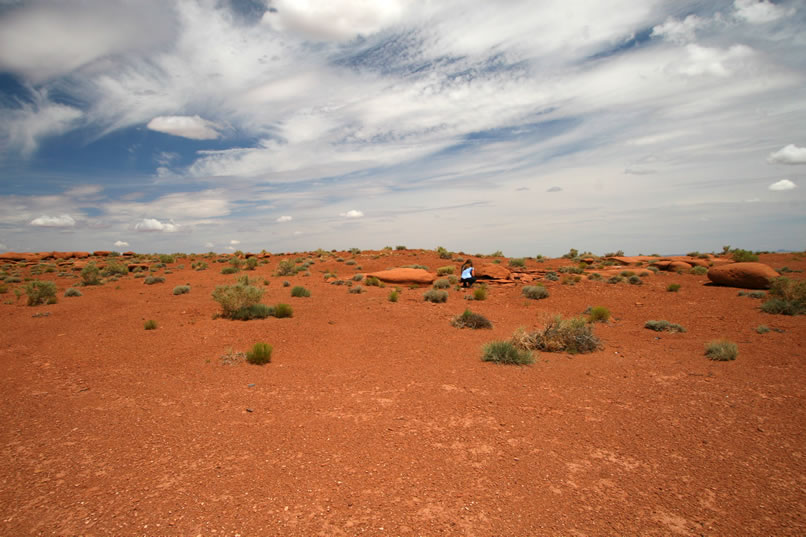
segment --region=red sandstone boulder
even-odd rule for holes
[[[126,251],[128,252],[123,252],[121,255],[123,256],[130,257],[135,255],[135,252],[131,251]]]
[[[111,252],[109,251],[94,251],[93,254],[94,256],[99,257],[104,257],[109,256]]]
[[[673,271],[678,271],[682,270],[687,271],[691,269],[692,265],[686,262],[680,261],[671,261],[667,266],[666,270]]]
[[[72,257],[82,259],[87,258],[90,256],[89,252],[75,251],[73,252],[72,253]]]
[[[53,257],[58,260],[64,260],[69,259],[73,257],[73,253],[71,252],[53,252]]]
[[[412,284],[430,284],[435,281],[436,275],[425,270],[412,268],[397,268],[388,270],[371,273],[366,274],[366,277],[375,277],[381,281],[389,283]]]
[[[510,271],[501,265],[493,263],[485,263],[475,268],[475,278],[494,279],[503,279],[505,280],[510,279]]]
[[[712,267],[707,274],[708,278],[715,284],[733,287],[752,289],[766,289],[770,287],[770,281],[780,276],[776,271],[769,266],[763,263],[753,262],[741,262]]]
[[[656,267],[660,270],[669,270],[669,266],[672,262],[673,261],[664,260],[660,261],[656,261],[651,265]]]
[[[7,252],[0,255],[0,261],[28,261],[31,254],[25,253],[11,252]]]

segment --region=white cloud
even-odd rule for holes
[[[231,240],[229,241],[231,245],[236,245],[240,244],[241,241],[239,240]]]
[[[761,24],[773,21],[785,16],[793,14],[795,10],[786,8],[780,5],[774,4],[768,0],[735,0],[734,5],[735,14],[739,18],[751,24]]]
[[[797,187],[797,185],[791,181],[787,179],[783,179],[769,185],[768,189],[772,191],[782,191],[791,190]]]
[[[353,209],[348,211],[344,213],[340,213],[340,216],[347,218],[360,218],[364,216],[364,213],[361,211]]]
[[[208,140],[220,138],[220,133],[215,129],[219,126],[196,115],[194,116],[161,116],[153,118],[147,125],[148,129],[167,134],[197,140]]]
[[[683,20],[671,18],[667,18],[663,24],[653,27],[652,36],[658,36],[675,43],[685,43],[694,41],[696,30],[704,26],[707,22],[695,15],[689,15]]]
[[[24,103],[21,107],[8,109],[0,107],[0,154],[9,150],[17,151],[24,156],[29,156],[35,152],[43,138],[64,133],[74,127],[83,114],[79,109],[62,104],[54,103],[50,101],[47,91],[39,90],[31,94],[32,99],[31,103]]]
[[[129,243],[121,240],[117,240],[114,244],[115,247],[129,247]]]
[[[312,40],[331,40],[342,41],[351,39],[359,35],[366,36],[375,33],[399,20],[403,13],[406,2],[399,0],[308,0],[304,1],[294,0],[275,0],[272,5],[277,9],[265,12],[262,22],[279,31],[292,31]]]
[[[292,216],[288,216],[284,215],[279,217],[276,219],[276,222],[281,223],[288,222],[292,220],[293,219]]]
[[[40,227],[46,227],[61,228],[74,227],[76,222],[70,215],[64,214],[57,216],[48,216],[44,215],[34,219],[30,223],[30,225]]]
[[[798,147],[793,144],[790,144],[770,154],[767,159],[767,162],[775,164],[782,164],[793,165],[806,164],[806,148]]]
[[[686,45],[687,58],[678,64],[678,69],[681,74],[692,77],[703,75],[710,75],[720,77],[727,77],[740,67],[742,63],[754,55],[754,50],[744,45],[733,45],[727,49],[722,49],[702,46],[695,44]]]
[[[134,230],[142,232],[163,232],[170,233],[179,231],[179,226],[172,221],[169,221],[164,223],[152,218],[145,218],[134,225]]]

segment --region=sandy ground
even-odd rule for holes
[[[420,290],[404,286],[398,304],[387,301],[390,286],[350,295],[346,287],[326,284],[322,274],[333,269],[345,280],[355,274],[417,262],[434,269],[451,263],[429,252],[338,254],[358,265],[317,260],[308,276],[272,277],[280,255],[248,275],[269,280],[263,302],[292,304],[294,318],[241,322],[212,318],[220,308],[210,295],[215,286],[234,282],[214,262],[202,273],[190,270],[191,259],[178,259],[164,284],[148,285],[130,275],[102,286],[81,288],[83,297],[63,298],[63,290],[79,281],[44,273],[60,287],[58,304],[30,308],[10,292],[0,297],[0,343],[0,536],[245,536],[434,535],[490,536],[802,536],[806,534],[806,318],[762,314],[759,300],[737,296],[737,289],[709,286],[705,276],[665,273],[648,276],[642,286],[585,281],[572,286],[545,281],[552,296],[539,302],[522,298],[521,285],[491,286],[487,301],[463,301],[464,291],[451,290],[446,304],[426,303]],[[593,354],[540,353],[534,365],[519,367],[481,362],[482,344],[510,337],[517,327],[539,327],[550,314],[575,315],[595,304],[609,307],[614,318],[594,328],[604,347]],[[266,366],[221,363],[227,351],[245,351],[259,340],[274,345],[273,361]],[[704,356],[704,343],[723,336],[739,344],[738,360],[714,363]],[[449,321],[468,307],[493,321],[493,330],[456,329]],[[806,270],[806,259],[790,254],[761,256],[770,266]],[[683,324],[686,334],[658,333],[642,327],[651,318]],[[311,289],[310,298],[291,298],[283,279]],[[529,261],[528,269],[557,268],[566,260]],[[174,286],[190,283],[190,294],[173,296]],[[762,324],[782,331],[757,334],[755,328]],[[146,332],[143,322],[155,319],[160,328]],[[683,286],[677,294],[665,291],[673,281]]]

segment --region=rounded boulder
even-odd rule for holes
[[[770,282],[780,275],[767,264],[755,262],[740,262],[712,267],[707,274],[709,280],[718,285],[749,289],[766,289],[770,287]]]

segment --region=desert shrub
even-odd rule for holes
[[[454,273],[454,267],[449,265],[450,266],[445,266],[437,268],[437,274],[438,276],[442,276],[452,274]]]
[[[739,291],[737,296],[746,296],[750,298],[758,299],[762,299],[766,297],[767,293],[763,291],[753,291],[749,292],[745,291]]]
[[[625,271],[621,271],[619,275],[624,278],[629,278],[635,275],[635,272],[628,270],[623,270]]]
[[[144,324],[144,329],[147,330],[153,330],[157,328],[157,322],[154,320],[146,320]]]
[[[263,342],[259,342],[254,344],[251,350],[247,351],[246,355],[246,359],[250,364],[259,365],[263,365],[270,362],[273,348],[271,345]]]
[[[293,310],[291,306],[287,304],[283,303],[279,303],[274,306],[273,311],[273,316],[277,318],[288,318],[293,317]]]
[[[689,271],[690,274],[697,275],[703,275],[707,274],[708,270],[707,267],[699,266],[693,266]]]
[[[600,273],[594,273],[591,273],[588,277],[589,280],[594,281],[600,281],[604,278],[603,277]]]
[[[302,286],[294,286],[291,291],[291,297],[310,297],[311,294],[309,290]]]
[[[473,299],[478,301],[482,301],[487,298],[488,290],[485,285],[482,285],[473,289]]]
[[[678,292],[681,287],[680,284],[674,283],[668,285],[666,289],[668,293],[669,292]]]
[[[526,264],[524,258],[514,258],[509,260],[509,266],[512,267],[521,268],[525,268]]]
[[[94,262],[89,262],[81,271],[82,284],[86,286],[97,285],[101,284],[100,274],[100,270]]]
[[[632,285],[640,285],[643,283],[640,277],[636,275],[635,275],[628,277],[628,283]]]
[[[565,319],[560,316],[554,316],[546,325],[542,331],[538,330],[530,333],[523,330],[517,331],[513,337],[513,342],[521,348],[529,350],[539,350],[549,352],[567,352],[573,354],[578,354],[592,352],[598,349],[601,345],[599,339],[594,335],[592,327],[583,316]]]
[[[770,332],[770,328],[768,326],[764,325],[760,325],[755,328],[756,333],[762,334]]]
[[[674,323],[664,320],[650,320],[645,323],[645,328],[655,331],[678,332],[686,332],[685,328],[678,324]]]
[[[190,292],[190,286],[188,285],[182,285],[180,286],[176,286],[173,290],[173,294],[176,295],[186,294]]]
[[[348,293],[353,294],[360,294],[365,291],[361,285],[357,285],[348,289]]]
[[[607,322],[610,317],[610,312],[608,308],[601,306],[595,306],[597,307],[592,307],[588,313],[590,322]]]
[[[436,251],[437,251],[438,256],[442,259],[450,259],[452,258],[452,254],[446,249],[441,246],[438,246]]]
[[[8,286],[3,284],[0,284],[0,294],[6,294],[8,291]]]
[[[114,262],[109,262],[105,267],[102,273],[104,276],[123,275],[128,275],[128,267],[122,264]]]
[[[565,266],[557,269],[557,272],[561,273],[572,274],[584,274],[584,269],[580,267],[576,266]]]
[[[705,347],[705,355],[710,359],[716,361],[726,361],[735,360],[738,354],[738,346],[733,342],[724,339],[720,340],[714,340],[707,343]]]
[[[398,245],[394,248],[399,251],[401,250],[405,250],[407,249],[405,245]]]
[[[550,281],[557,281],[561,278],[559,276],[556,272],[550,271],[545,274],[545,279],[549,280]]]
[[[34,306],[42,304],[52,304],[57,302],[56,293],[57,291],[56,286],[53,282],[45,281],[39,281],[35,280],[26,284],[25,288],[25,292],[27,296],[27,302],[28,306]]]
[[[151,285],[159,283],[163,283],[165,282],[165,278],[164,277],[154,276],[149,276],[145,278],[143,283],[147,285]]]
[[[283,281],[282,286],[285,287],[290,287],[290,285],[291,285],[289,281]]]
[[[394,303],[398,301],[399,297],[399,293],[397,290],[393,290],[388,294],[388,299],[389,301]]]
[[[258,304],[264,293],[263,289],[251,285],[235,284],[237,285],[221,286],[216,287],[212,294],[213,299],[219,303],[222,309],[222,316],[228,318],[232,318],[236,311]]]
[[[336,257],[336,262],[340,262],[341,263],[345,261],[344,258],[340,257],[338,257],[337,259]]]
[[[191,264],[191,268],[197,271],[200,271],[205,270],[208,268],[208,264],[206,262],[198,261],[200,262],[193,263]]]
[[[166,264],[175,262],[175,257],[172,255],[164,254],[160,254],[159,257],[160,263]]]
[[[351,259],[345,262],[346,265],[355,265],[358,263],[355,260]]]
[[[607,283],[612,284],[616,284],[621,283],[624,279],[623,277],[618,275],[614,275],[607,280]]]
[[[65,290],[64,296],[67,297],[78,297],[82,296],[82,293],[77,289],[73,288],[69,288]]]
[[[291,260],[283,259],[279,261],[275,275],[278,276],[287,276],[294,275],[297,271],[295,264]]]
[[[368,276],[365,280],[365,285],[370,286],[376,286],[380,287],[382,285],[381,284],[380,280],[376,277],[372,276]]]
[[[452,326],[459,328],[484,329],[492,329],[492,323],[484,316],[466,309],[462,314],[454,317],[451,322]]]
[[[739,249],[734,249],[731,251],[733,260],[737,262],[755,262],[759,260],[759,257],[752,252],[747,250]]]
[[[410,264],[408,265],[403,265],[402,268],[413,268],[417,269],[428,270],[428,267],[424,265],[418,264]]]
[[[651,265],[647,267],[647,270],[652,272],[653,273],[657,274],[659,272],[659,268],[655,266]]]
[[[431,289],[424,293],[424,300],[435,303],[443,303],[447,301],[448,297],[448,292],[443,290]]]
[[[571,248],[568,253],[563,255],[562,258],[572,259],[576,258],[580,255],[579,254],[577,249]]]
[[[445,289],[450,287],[450,282],[447,278],[443,278],[441,279],[437,279],[433,284],[433,288],[436,289]]]
[[[19,283],[22,281],[20,277],[16,276],[6,276],[3,280],[7,283]]]
[[[249,270],[251,271],[256,270],[259,260],[255,257],[251,257],[246,259],[245,266],[246,264],[245,270]]]
[[[778,277],[772,283],[769,292],[771,298],[763,303],[761,307],[762,311],[773,314],[797,315],[806,313],[806,280],[795,280],[784,277]]]
[[[524,365],[534,363],[531,351],[518,348],[511,341],[494,341],[484,345],[482,351],[482,361],[504,364]]]
[[[544,286],[540,285],[536,285],[534,286],[526,286],[522,288],[522,293],[526,298],[535,300],[544,299],[549,297],[549,292]]]
[[[227,317],[232,320],[236,320],[245,321],[255,319],[264,319],[275,314],[273,307],[258,303],[242,307],[232,313],[232,314]]]
[[[353,281],[360,282],[363,278],[364,276],[361,274],[355,274],[352,278]]]
[[[229,266],[222,268],[221,273],[222,274],[229,275],[237,273],[241,270],[240,269],[234,266]]]

